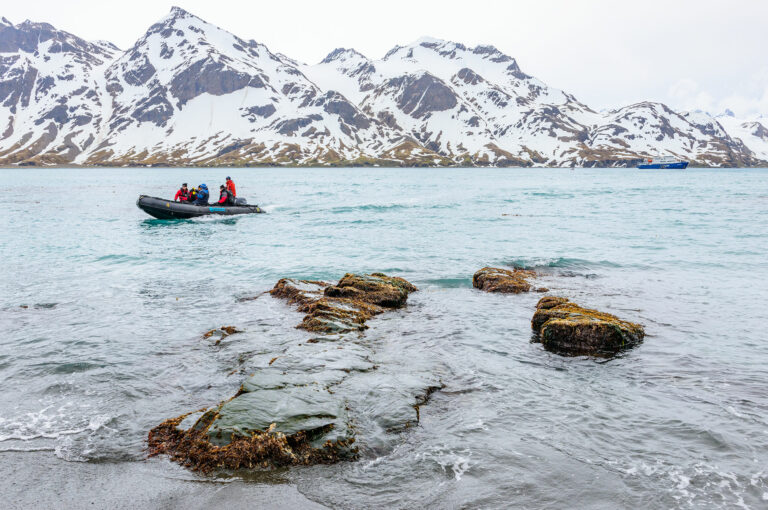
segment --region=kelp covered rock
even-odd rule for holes
[[[282,278],[269,293],[274,297],[285,299],[291,304],[296,304],[300,312],[304,312],[308,311],[307,306],[323,297],[324,290],[329,284],[325,282],[306,280],[301,280]]]
[[[537,277],[536,271],[515,268],[511,270],[489,267],[485,267],[475,273],[473,277],[473,286],[478,289],[488,292],[501,293],[520,293],[534,291],[545,292],[549,289],[541,288],[535,288],[528,280]]]
[[[266,352],[260,369],[244,382],[234,397],[212,408],[166,421],[151,431],[149,437],[150,455],[167,454],[180,463],[197,470],[250,468],[335,462],[357,457],[356,432],[361,425],[370,433],[365,437],[370,447],[377,447],[375,439],[418,424],[419,408],[441,384],[431,373],[402,374],[398,365],[384,366],[376,364],[373,347],[358,335],[345,334],[366,328],[365,321],[375,315],[404,305],[410,292],[417,289],[405,280],[377,273],[370,275],[347,274],[335,285],[319,281],[281,279],[271,291],[272,296],[284,299],[306,314],[299,327],[319,334],[300,343],[290,343],[278,352]]]
[[[220,326],[222,327],[210,330],[203,334],[204,339],[210,338],[214,336],[218,337],[220,339],[226,338],[228,336],[238,333],[244,332],[234,326]]]
[[[340,458],[339,449],[349,446],[340,442],[333,444],[330,441],[321,448],[314,447],[304,431],[289,435],[276,431],[276,425],[270,424],[264,431],[256,430],[246,435],[233,437],[230,442],[220,445],[210,439],[208,428],[219,417],[215,411],[207,411],[190,426],[184,423],[190,421],[190,416],[200,414],[199,411],[167,420],[150,431],[148,437],[149,455],[167,454],[175,461],[191,469],[207,472],[213,469],[248,469],[307,464],[330,463],[336,462]]]
[[[402,278],[396,277],[389,277],[381,273],[375,273],[368,275],[359,275],[347,273],[336,285],[326,287],[324,292],[327,297],[346,298],[386,308],[398,308],[405,305],[409,293],[417,291],[417,288]]]
[[[367,328],[365,324],[368,319],[389,309],[402,307],[406,303],[409,293],[416,291],[416,287],[402,278],[390,277],[380,273],[375,273],[368,275],[359,275],[347,273],[335,286],[322,282],[303,280],[281,279],[270,293],[275,297],[286,299],[289,303],[297,305],[298,311],[308,313],[298,327],[309,331],[323,333],[341,333],[356,330],[363,330]]]
[[[644,339],[644,330],[641,325],[619,319],[613,315],[582,307],[564,298],[549,296],[540,299],[531,322],[533,330],[538,334],[538,338],[546,349],[559,354],[570,355],[610,356],[621,350],[635,346]]]

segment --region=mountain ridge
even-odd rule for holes
[[[392,49],[376,61],[351,48],[336,48],[317,64],[305,65],[252,40],[245,40],[176,6],[124,51],[105,41],[89,42],[45,23],[0,23],[0,166],[264,165],[317,166],[330,165],[439,166],[631,166],[648,157],[671,154],[701,166],[759,166],[768,161],[768,130],[763,118],[744,120],[692,112],[677,112],[663,104],[647,101],[599,113],[566,92],[552,87],[525,73],[514,58],[489,45],[468,46],[427,36]]]

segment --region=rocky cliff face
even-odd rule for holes
[[[0,23],[0,165],[161,165],[330,164],[526,166],[626,166],[648,156],[675,155],[706,166],[747,166],[763,164],[768,157],[768,130],[759,121],[725,122],[694,112],[678,113],[659,103],[641,103],[605,113],[596,112],[575,98],[524,73],[515,60],[491,46],[468,47],[457,43],[427,38],[393,49],[376,62],[351,49],[337,48],[317,65],[303,65],[256,42],[244,40],[175,7],[125,52],[108,43],[91,43],[43,23]]]

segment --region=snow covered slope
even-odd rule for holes
[[[407,46],[396,46],[380,60],[371,60],[351,49],[336,49],[316,65],[301,64],[254,41],[247,41],[175,7],[124,53],[108,43],[90,43],[43,23],[0,24],[0,165],[225,165],[270,164],[325,165],[329,164],[542,166],[546,165],[627,166],[646,156],[674,155],[704,166],[750,166],[768,158],[768,138],[764,124],[722,123],[691,113],[678,114],[660,103],[641,103],[605,113],[596,112],[566,92],[550,87],[522,71],[515,60],[491,46],[467,47],[458,43],[424,37]]]
[[[4,164],[67,164],[93,145],[95,134],[111,113],[111,104],[104,88],[104,75],[106,67],[120,50],[108,43],[90,43],[66,32],[57,30],[49,24],[26,22],[14,26],[3,17],[0,23],[0,161]]]
[[[552,88],[523,72],[515,60],[491,46],[467,47],[458,43],[424,37],[410,45],[394,47],[382,60],[371,61],[353,50],[337,48],[319,64],[300,68],[305,75],[324,88],[335,88],[360,106],[363,111],[418,141],[420,145],[456,162],[479,165],[626,165],[646,156],[673,155],[704,165],[756,165],[755,156],[739,141],[731,138],[726,131],[705,131],[662,104],[640,103],[603,114],[598,113],[563,91]]]
[[[358,158],[375,144],[370,142],[380,136],[386,139],[387,133],[379,133],[378,126],[338,93],[322,90],[306,78],[292,63],[270,52],[265,46],[252,41],[247,42],[178,8],[174,8],[168,16],[150,28],[136,44],[110,65],[105,74],[106,87],[114,106],[109,122],[102,127],[97,147],[80,158],[83,163],[166,164],[210,164],[214,163],[339,161]]]
[[[700,123],[717,125],[732,136],[741,140],[746,146],[750,150],[754,153],[757,158],[768,162],[768,116],[760,115],[756,115],[745,118],[736,118],[733,113],[728,110],[724,113],[713,117],[706,113],[700,112],[692,112],[685,115],[696,115]]]

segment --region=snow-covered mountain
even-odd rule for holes
[[[740,139],[755,155],[759,160],[768,161],[768,116],[760,115],[756,115],[745,118],[737,118],[731,111],[727,110],[723,113],[715,116],[700,112],[696,112],[700,118],[703,118],[702,122],[715,123],[734,137]]]
[[[469,47],[426,37],[406,46],[396,46],[380,60],[371,60],[351,49],[336,49],[316,65],[301,64],[254,41],[245,41],[176,7],[124,52],[109,43],[91,43],[43,23],[25,22],[14,26],[4,18],[0,26],[0,165],[229,165],[264,164],[332,165],[377,164],[381,165],[610,166],[632,165],[643,156],[675,155],[704,166],[748,166],[762,164],[768,159],[768,131],[759,120],[737,123],[695,112],[677,113],[660,103],[642,103],[607,112],[596,112],[570,95],[524,73],[515,60],[491,46]]]
[[[92,146],[96,135],[111,113],[111,104],[104,85],[105,70],[119,52],[113,44],[100,42],[90,43],[66,32],[57,30],[49,24],[26,21],[15,26],[3,17],[0,23],[0,164],[47,164],[54,165],[68,163]]]

